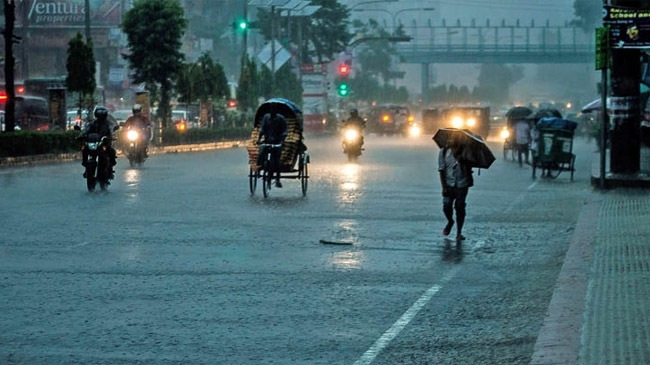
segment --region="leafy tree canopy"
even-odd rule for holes
[[[169,119],[170,114],[171,82],[183,68],[184,55],[180,52],[181,40],[187,25],[183,9],[178,0],[142,0],[135,2],[134,7],[125,14],[123,22],[121,26],[123,31],[127,35],[129,54],[123,56],[128,60],[132,73],[134,83],[145,83],[152,94],[156,93],[156,85],[160,85],[160,104],[159,113],[165,122]]]
[[[303,62],[311,62],[313,57],[321,62],[333,59],[337,54],[345,49],[352,36],[348,31],[349,23],[349,9],[335,0],[313,0],[311,5],[318,5],[322,7],[309,18],[299,18],[292,22],[290,30],[286,21],[279,21],[280,17],[276,15],[275,24],[276,38],[282,41],[286,46],[290,43],[297,45],[302,49]],[[259,9],[258,14],[258,22],[261,32],[267,40],[271,38],[271,15],[269,10]],[[299,44],[298,22],[301,22],[303,44]]]
[[[67,71],[66,83],[67,89],[73,92],[78,92],[82,94],[93,94],[96,88],[96,83],[95,76],[96,68],[93,51],[92,41],[90,39],[87,45],[84,41],[84,37],[78,32],[75,37],[70,40],[67,55],[66,67]]]
[[[590,0],[574,0],[574,14],[577,18],[572,23],[581,27],[586,32],[592,32],[595,27],[599,26],[602,22],[602,1]]]

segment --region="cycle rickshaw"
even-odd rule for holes
[[[573,181],[575,166],[575,160],[576,156],[572,153],[574,132],[577,126],[575,122],[559,118],[542,118],[536,123],[537,137],[535,141],[537,145],[533,150],[532,159],[532,178],[536,179],[536,169],[542,169],[542,177],[556,179],[562,171],[570,171],[570,180]]]
[[[308,171],[308,166],[310,159],[303,141],[303,113],[292,101],[280,98],[274,98],[266,101],[258,108],[255,114],[254,125],[251,136],[246,145],[249,157],[249,186],[251,195],[255,194],[258,180],[262,179],[262,189],[264,197],[268,197],[275,175],[279,172],[281,179],[296,179],[300,181],[303,196],[306,196],[309,176]],[[268,145],[265,153],[259,157],[260,146],[257,142],[262,119],[265,114],[270,112],[272,107],[287,120],[287,136],[281,145]],[[280,154],[279,165],[272,160],[271,148],[280,148]]]
[[[529,107],[518,106],[510,109],[505,115],[506,119],[506,123],[501,132],[501,136],[504,140],[503,151],[503,159],[507,161],[509,153],[513,162],[516,158],[517,154],[516,136],[516,132],[515,127],[518,122],[522,120],[527,121],[530,119],[533,113]]]

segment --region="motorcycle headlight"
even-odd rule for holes
[[[470,127],[474,127],[476,124],[476,119],[474,118],[469,118],[467,121],[467,125]]]
[[[453,118],[452,117],[451,125],[452,123],[452,127],[457,128],[462,128],[463,126],[463,120],[461,117],[457,116]]]
[[[344,136],[347,141],[351,142],[356,140],[359,136],[359,132],[355,129],[347,129],[345,132]]]
[[[506,139],[510,137],[510,132],[507,128],[503,128],[500,134],[501,138]]]
[[[129,130],[127,133],[127,139],[130,141],[135,141],[138,139],[139,135],[137,131],[133,130]]]

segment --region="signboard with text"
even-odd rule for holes
[[[85,26],[85,11],[84,0],[25,0],[20,3],[21,10],[17,10],[17,14],[24,14],[24,16],[17,15],[16,20],[16,27],[23,27],[23,21],[26,19],[30,28],[81,28]],[[90,23],[93,28],[120,27],[121,19],[121,0],[89,0],[90,6]]]
[[[603,24],[610,27],[610,44],[612,48],[650,49],[650,9],[638,9],[610,6],[608,5],[603,7]]]

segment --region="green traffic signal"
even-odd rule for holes
[[[344,82],[343,82],[339,84],[338,83],[337,92],[340,97],[348,97],[350,92],[348,84]]]
[[[242,30],[242,31],[247,29],[248,28],[248,24],[247,21],[243,20],[241,21],[239,21],[239,29]]]

